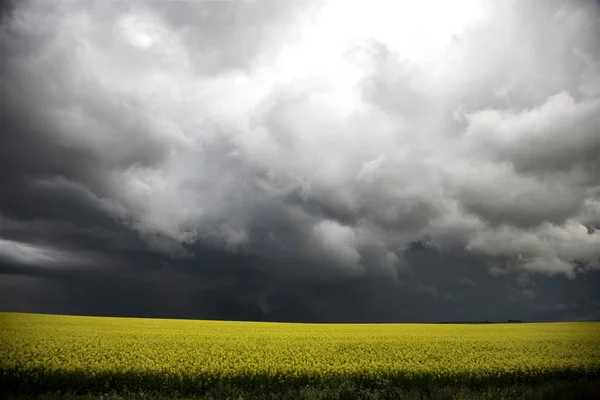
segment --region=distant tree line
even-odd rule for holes
[[[498,323],[502,323],[504,322],[498,321],[499,322],[494,322],[487,320],[478,320],[470,321],[466,320],[468,321],[447,321],[439,322],[437,323],[444,324],[485,324]],[[505,323],[522,323],[525,321],[521,320],[516,320],[510,319]]]

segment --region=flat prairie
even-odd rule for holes
[[[503,393],[508,390],[540,387],[572,382],[592,383],[600,379],[600,322],[497,324],[308,324],[89,317],[7,313],[0,313],[0,376],[4,393],[12,396],[61,394],[65,396],[147,393],[163,396],[195,397],[229,390],[241,394],[271,393],[276,398],[297,396],[315,398],[334,398],[345,390],[359,397],[389,398],[391,392],[433,397],[438,393],[452,391],[450,398],[458,398],[460,393]]]

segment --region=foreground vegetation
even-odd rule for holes
[[[567,382],[549,382],[534,386],[514,386],[490,387],[483,389],[472,389],[453,386],[438,387],[429,391],[416,388],[408,389],[400,387],[389,387],[382,389],[367,388],[350,385],[289,388],[275,391],[245,390],[229,386],[221,386],[210,389],[202,395],[182,396],[176,393],[163,393],[129,392],[97,394],[51,393],[36,395],[27,395],[7,396],[6,400],[23,400],[27,399],[46,400],[172,400],[185,398],[191,400],[211,400],[280,399],[301,400],[334,399],[356,399],[375,400],[386,399],[421,400],[425,398],[432,400],[465,400],[530,399],[560,400],[571,399],[600,399],[600,381],[579,380]]]
[[[451,392],[450,397],[478,398],[522,397],[532,390],[592,392],[600,376],[600,323],[569,323],[458,325],[405,324],[329,325],[80,317],[5,313],[0,315],[0,383],[7,394],[34,395],[69,391],[73,395],[111,393],[117,395],[139,396],[143,393],[161,396],[206,396],[213,398],[270,393],[276,398],[333,398],[337,396],[371,398],[430,396]]]

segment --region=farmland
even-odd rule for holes
[[[542,384],[547,382],[580,379],[594,380],[600,378],[600,323],[485,324],[478,325],[392,324],[350,325],[302,324],[111,318],[0,313],[0,372],[3,386],[13,393],[46,393],[66,391],[81,393],[102,393],[128,391],[198,395],[224,386],[252,390],[282,391],[347,383],[353,387],[387,390],[391,387],[428,391],[433,387],[463,387],[473,391],[479,388]]]

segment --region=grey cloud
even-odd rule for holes
[[[573,184],[569,181],[559,181],[539,178],[518,175],[509,164],[494,164],[492,165],[481,165],[478,170],[466,172],[472,176],[462,176],[463,183],[459,185],[457,197],[467,212],[472,213],[495,225],[508,224],[520,227],[534,227],[544,222],[548,222],[559,225],[581,212],[585,198],[584,189]]]
[[[387,112],[396,113],[411,119],[424,114],[428,104],[431,104],[433,93],[429,92],[423,83],[418,68],[411,65],[409,61],[400,59],[383,44],[379,43],[372,43],[361,51],[368,51],[372,66],[361,85],[362,92],[366,101],[377,105]],[[362,48],[358,47],[355,52]]]
[[[477,284],[472,280],[468,278],[459,278],[455,280],[458,283],[465,286],[476,286]]]
[[[3,23],[0,40],[3,59],[0,160],[0,246],[2,283],[15,298],[2,297],[3,308],[78,313],[273,320],[366,321],[550,318],[568,310],[572,317],[592,315],[595,298],[577,299],[577,287],[591,291],[598,283],[600,236],[589,228],[600,227],[598,149],[598,53],[593,40],[599,28],[597,7],[586,3],[538,2],[483,4],[488,13],[444,47],[443,68],[412,57],[391,36],[383,34],[343,43],[333,35],[310,39],[313,20],[329,4],[265,2],[212,2],[54,3],[31,1],[20,3]],[[341,68],[332,74],[325,64],[330,61]],[[559,310],[551,304],[580,305]],[[96,268],[84,268],[89,256]]]
[[[432,286],[428,285],[421,285],[421,284],[417,286],[417,291],[420,292],[424,293],[433,297],[436,298],[440,295],[439,294],[436,288]]]
[[[45,266],[52,267],[52,266],[69,267],[75,265],[82,265],[93,266],[98,264],[98,260],[94,260],[93,256],[74,252],[50,246],[26,243],[10,240],[0,239],[0,257],[10,262],[21,264]]]
[[[574,171],[574,175],[562,177],[583,184],[598,184],[599,169],[600,137],[598,114],[600,102],[596,100],[577,102],[565,91],[550,97],[538,107],[518,113],[502,112],[490,110],[478,112],[468,116],[469,125],[465,135],[474,142],[470,151],[490,154],[493,160],[511,162],[519,172],[561,177],[556,173]]]
[[[285,39],[293,39],[296,32],[289,29],[297,24],[299,18],[307,13],[316,13],[318,4],[311,0],[304,0],[285,5],[278,1],[268,0],[259,2],[253,1],[234,2],[226,1],[196,2],[153,2],[149,8],[166,22],[169,31],[181,36],[195,70],[201,74],[217,74],[229,69],[239,68],[244,69],[261,57],[272,57],[274,52],[285,43]]]
[[[489,14],[485,26],[462,35],[448,59],[448,65],[456,74],[450,86],[452,97],[469,110],[490,108],[521,109],[538,106],[551,96],[566,90],[573,96],[580,96],[580,88],[587,86],[589,76],[582,73],[589,70],[583,59],[575,55],[575,48],[594,59],[598,57],[598,50],[594,43],[599,28],[596,21],[598,10],[596,5],[584,2],[567,2],[558,0],[543,3],[535,1],[523,2],[517,5],[497,4]]]

